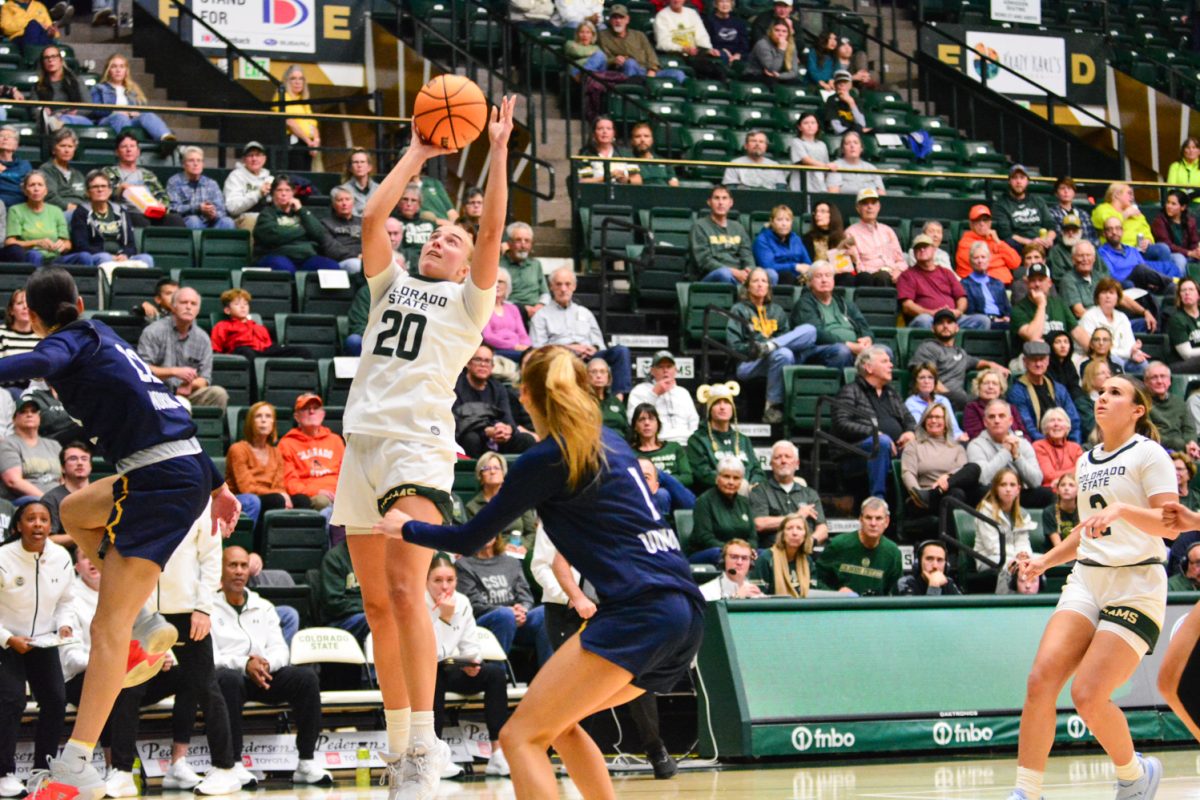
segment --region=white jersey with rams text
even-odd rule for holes
[[[1137,433],[1113,452],[1107,452],[1101,444],[1083,455],[1077,462],[1078,504],[1080,519],[1085,520],[1112,504],[1118,502],[1148,509],[1150,496],[1178,492],[1174,466],[1165,448]],[[1077,559],[1098,565],[1115,567],[1166,561],[1167,551],[1161,539],[1143,532],[1126,521],[1118,520],[1109,527],[1107,534],[1097,538],[1083,537],[1078,548]]]
[[[482,341],[481,331],[494,310],[495,289],[480,290],[469,277],[461,284],[405,274],[392,265],[369,281],[371,306],[359,364],[349,392],[343,424],[344,432],[454,447],[455,425],[452,411],[455,381]]]

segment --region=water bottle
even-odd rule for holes
[[[510,533],[509,540],[509,544],[515,548],[520,548],[522,545],[522,534],[518,531],[514,531]]]
[[[371,784],[370,751],[368,748],[362,747],[357,750],[355,777],[355,785],[358,787],[369,787]]]
[[[144,785],[144,781],[142,769],[142,763],[139,757],[135,757],[132,768],[132,777],[139,796],[145,794]]]

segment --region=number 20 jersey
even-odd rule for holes
[[[1149,497],[1159,494],[1177,492],[1174,466],[1169,455],[1161,445],[1139,434],[1135,434],[1113,452],[1108,452],[1100,444],[1079,458],[1075,472],[1079,488],[1077,501],[1081,522],[1098,513],[1105,507],[1118,502],[1149,509]],[[1165,563],[1166,551],[1162,539],[1143,532],[1124,520],[1118,520],[1110,526],[1108,534],[1094,539],[1083,536],[1076,555],[1079,560],[1099,565],[1116,567],[1149,563]]]
[[[345,432],[430,444],[441,449],[455,449],[455,424],[451,409],[455,399],[454,386],[460,373],[481,342],[481,332],[494,310],[495,289],[482,290],[474,285],[469,275],[462,284],[406,274],[393,266],[368,281],[371,297],[371,308],[363,340],[360,361],[349,392],[343,427]]]

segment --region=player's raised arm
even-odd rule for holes
[[[470,269],[470,279],[478,289],[489,290],[495,285],[508,202],[508,141],[513,128],[513,114],[516,102],[516,96],[505,96],[499,106],[493,106],[488,129],[490,145],[490,160],[484,204]],[[366,236],[364,219],[364,242]]]
[[[370,278],[380,274],[392,263],[393,254],[384,223],[397,205],[405,189],[411,181],[419,175],[425,162],[437,156],[447,154],[453,151],[420,141],[414,129],[413,142],[365,204],[362,225],[363,270],[365,277]],[[415,272],[416,268],[414,264],[409,267]]]

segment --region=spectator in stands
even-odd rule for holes
[[[883,536],[890,522],[890,512],[886,501],[879,497],[868,497],[862,504],[859,519],[859,530],[840,534],[831,538],[815,564],[816,576],[821,585],[829,589],[859,596],[878,596],[890,594],[903,574],[903,558],[897,545]]]
[[[842,214],[835,205],[821,200],[813,208],[811,226],[802,236],[802,240],[814,263],[824,261],[834,267],[837,285],[853,285],[855,267],[858,259],[857,249],[851,236],[846,235]]]
[[[995,223],[998,236],[1015,250],[1020,251],[1028,244],[1035,243],[1047,251],[1053,246],[1057,233],[1054,227],[1054,220],[1044,202],[1028,193],[1029,175],[1024,165],[1016,164],[1009,169],[1008,192],[995,202]]]
[[[204,175],[204,152],[200,147],[183,147],[183,171],[168,178],[167,191],[174,211],[183,217],[187,227],[193,229],[207,229],[232,230],[236,225],[225,209],[223,193],[215,180]]]
[[[881,498],[885,496],[892,458],[900,455],[903,449],[915,436],[915,422],[892,383],[893,371],[891,356],[886,348],[875,345],[861,351],[855,361],[857,376],[854,381],[843,386],[837,396],[839,403],[833,408],[833,428],[835,435],[864,449],[867,453],[867,467],[870,495]]]
[[[1074,343],[1070,334],[1064,331],[1058,331],[1047,337],[1050,350],[1049,364],[1046,375],[1056,383],[1065,386],[1073,400],[1077,400],[1082,391],[1079,384],[1079,372],[1073,356],[1074,352]]]
[[[1150,358],[1142,349],[1140,340],[1136,339],[1127,316],[1116,308],[1124,294],[1119,283],[1110,277],[1097,282],[1093,296],[1095,304],[1084,313],[1072,334],[1080,350],[1087,348],[1092,332],[1099,327],[1105,327],[1111,332],[1113,341],[1111,355],[1124,371],[1133,374],[1141,374]]]
[[[0,556],[4,576],[0,580],[0,639],[4,643],[0,653],[0,763],[0,791],[11,797],[24,795],[24,788],[16,775],[15,759],[20,722],[26,708],[26,682],[38,707],[34,746],[34,764],[46,764],[57,752],[65,720],[66,692],[58,648],[33,645],[37,637],[57,634],[64,639],[73,635],[69,612],[72,596],[72,558],[64,548],[47,540],[51,531],[49,510],[35,499],[20,505],[12,518]]]
[[[1096,288],[1100,282],[1112,278],[1108,266],[1103,260],[1097,260],[1095,247],[1086,241],[1080,241],[1074,247],[1071,254],[1073,269],[1058,281],[1058,293],[1061,300],[1068,305],[1077,318],[1082,318],[1088,309],[1093,305]],[[1131,316],[1131,325],[1140,332],[1157,330],[1157,321],[1153,312],[1122,291],[1119,301],[1119,306]]]
[[[1073,422],[1066,408],[1075,409],[1073,404],[1064,408],[1054,407],[1047,409],[1042,416],[1040,428],[1043,437],[1034,442],[1033,447],[1043,474],[1043,486],[1054,488],[1062,474],[1074,474],[1076,462],[1083,452],[1079,444],[1069,438],[1073,424],[1078,424],[1077,420]]]
[[[531,255],[534,242],[532,227],[526,223],[518,221],[510,224],[506,229],[508,248],[500,257],[500,267],[507,270],[512,280],[510,297],[512,302],[518,306],[524,319],[528,321],[542,308],[549,298],[549,292],[543,266],[539,259]]]
[[[91,265],[106,270],[119,266],[135,267],[139,266],[154,267],[154,259],[150,254],[137,252],[132,224],[123,210],[117,205],[110,202],[112,190],[108,177],[101,169],[91,170],[85,180],[89,198],[86,204],[78,208],[70,218],[70,233],[72,248],[77,254],[88,254],[91,258]],[[155,319],[162,308],[157,302],[163,299],[161,291],[155,294],[154,315],[146,314],[147,319]],[[177,287],[173,280],[170,286]]]
[[[1184,141],[1181,146],[1179,159],[1169,166],[1167,176],[1167,183],[1173,186],[1184,188],[1193,192],[1200,187],[1200,139],[1190,135]]]
[[[570,30],[575,29],[586,22],[595,25],[600,23],[603,11],[603,3],[599,0],[555,0],[555,10],[553,21],[558,27]]]
[[[1041,429],[1043,416],[1048,410],[1056,407],[1065,410],[1070,421],[1069,438],[1076,443],[1082,441],[1079,420],[1070,394],[1064,385],[1054,382],[1047,374],[1050,357],[1050,346],[1041,341],[1025,342],[1022,351],[1022,361],[1025,372],[1012,384],[1006,398],[1017,411],[1030,440],[1037,441],[1044,438]]]
[[[750,273],[739,301],[732,307],[726,329],[726,339],[730,347],[744,358],[736,367],[736,376],[742,381],[767,375],[767,402],[763,420],[769,424],[777,424],[783,421],[783,372],[786,367],[804,361],[813,355],[812,349],[816,341],[816,328],[811,325],[801,325],[792,329],[788,314],[777,304],[773,302],[768,272],[760,267],[755,267]]]
[[[653,45],[645,34],[629,27],[630,19],[628,9],[624,4],[614,4],[609,8],[608,27],[599,34],[598,43],[608,60],[609,69],[622,72],[627,77],[656,77],[673,78],[681,82],[687,79],[681,71],[671,69],[659,71],[659,61]]]
[[[727,65],[743,60],[749,55],[752,42],[749,30],[744,19],[733,14],[734,0],[714,0],[711,13],[703,18],[710,40],[719,52],[722,59]]]
[[[899,595],[933,596],[948,595],[958,595],[962,593],[953,580],[946,575],[946,567],[947,553],[945,545],[935,540],[928,540],[919,544],[914,552],[912,573],[901,578],[898,582],[894,594]]]
[[[969,255],[972,267],[972,272],[961,280],[967,301],[967,314],[984,316],[988,320],[989,329],[1008,330],[1011,319],[1011,306],[1005,286],[997,279],[988,274],[991,257],[991,251],[985,242],[977,241],[971,246]]]
[[[286,490],[284,478],[284,461],[277,445],[279,439],[275,409],[270,403],[256,402],[246,412],[240,439],[231,445],[226,454],[226,482],[242,503],[242,513],[258,524],[263,512],[277,509],[310,508],[311,502],[307,496],[299,493],[291,494]]]
[[[39,100],[66,103],[86,103],[89,99],[89,92],[80,79],[66,64],[60,48],[54,44],[50,44],[41,51],[38,66],[38,78],[34,93]],[[92,121],[86,113],[76,108],[46,107],[42,109],[42,119],[48,131],[52,132],[66,124],[79,125],[90,125]]]
[[[331,189],[331,215],[320,220],[326,231],[326,241],[324,245],[324,255],[338,262],[339,267],[351,275],[361,273],[362,263],[361,255],[362,251],[361,218],[354,213],[354,195],[342,186]]]
[[[1021,479],[1016,470],[1010,467],[1005,467],[996,472],[990,483],[989,491],[976,508],[980,513],[996,522],[999,527],[983,523],[975,523],[975,551],[995,563],[1001,562],[1001,538],[1005,545],[1001,572],[1015,572],[1015,563],[1023,556],[1033,555],[1029,534],[1036,527],[1027,511],[1022,509]],[[976,560],[979,570],[986,570],[990,567],[983,560]]]
[[[1073,470],[1062,474],[1052,486],[1057,500],[1042,511],[1043,530],[1050,548],[1057,546],[1070,535],[1074,527],[1079,524],[1079,514],[1077,502],[1078,484]]]
[[[465,511],[468,519],[473,518],[499,493],[507,473],[508,461],[501,455],[493,451],[482,453],[477,461],[474,470],[477,483],[481,486],[479,492],[465,504]],[[509,525],[509,552],[513,553],[514,545],[520,550],[530,546],[536,536],[538,525],[537,512],[533,509],[528,509]]]
[[[690,232],[690,252],[693,275],[701,281],[710,282],[723,282],[740,285],[745,282],[754,263],[750,236],[741,223],[729,216],[734,201],[726,186],[718,185],[712,189],[707,203],[710,210],[710,216],[697,219]]]
[[[749,541],[757,538],[754,521],[748,499],[741,491],[745,475],[745,465],[736,455],[722,454],[716,464],[715,485],[698,495],[693,513],[693,532],[687,544],[690,563],[718,565],[722,552],[722,544],[735,539]]]
[[[1026,296],[1013,306],[1010,325],[1010,339],[1015,347],[1027,341],[1044,341],[1050,334],[1060,330],[1072,331],[1076,326],[1076,317],[1058,296],[1051,294],[1052,285],[1047,267],[1043,265],[1035,265],[1028,269],[1025,278],[1027,289]]]
[[[749,80],[759,80],[771,86],[781,83],[793,83],[801,78],[795,42],[792,36],[792,29],[786,20],[779,20],[772,23],[766,34],[757,40],[747,60],[743,78]]]
[[[259,357],[275,357],[312,359],[312,353],[305,347],[273,344],[269,329],[251,318],[251,306],[252,296],[245,289],[235,288],[222,292],[220,299],[226,317],[214,326],[211,335],[213,350],[218,353],[239,355],[251,361]]]
[[[492,375],[494,366],[494,353],[488,345],[480,344],[456,382],[453,409],[456,425],[455,438],[469,457],[477,458],[487,450],[509,453],[522,453],[535,443],[535,437],[519,428],[513,417],[507,389]]]
[[[901,454],[901,480],[911,502],[915,507],[937,515],[943,498],[949,496],[972,504],[978,501],[979,465],[968,462],[966,452],[953,435],[951,426],[954,422],[953,412],[943,403],[929,403],[921,414],[914,441]]]
[[[1054,229],[1057,234],[1056,241],[1064,236],[1067,227],[1064,223],[1068,216],[1079,223],[1074,226],[1079,231],[1077,235],[1094,244],[1099,243],[1095,227],[1092,223],[1090,215],[1083,209],[1076,208],[1075,204],[1076,192],[1076,185],[1074,180],[1069,176],[1058,177],[1055,183],[1054,190],[1057,202],[1049,206],[1049,213],[1054,222]]]
[[[1056,238],[1054,246],[1046,254],[1046,261],[1050,268],[1052,279],[1057,286],[1064,276],[1073,270],[1072,256],[1075,245],[1087,240],[1081,233],[1082,220],[1086,219],[1090,220],[1087,214],[1072,213],[1063,216],[1058,222],[1059,234]]]
[[[593,121],[592,140],[581,148],[580,155],[601,158],[627,158],[632,156],[624,147],[617,144],[614,124],[610,118],[602,116]],[[620,161],[593,161],[578,167],[577,179],[582,183],[604,183],[608,179],[621,184],[640,182],[640,176],[632,173],[627,163]]]
[[[1190,542],[1181,561],[1181,571],[1169,579],[1167,591],[1182,591],[1193,592],[1200,591],[1200,540]]]
[[[1184,270],[1177,270],[1173,262],[1147,262],[1141,251],[1135,247],[1122,244],[1122,223],[1118,217],[1112,216],[1104,223],[1103,232],[1105,241],[1098,249],[1097,254],[1108,266],[1111,276],[1123,285],[1132,285],[1150,292],[1160,294],[1165,293],[1169,279],[1173,277],[1182,277]]]
[[[47,187],[45,175],[38,169],[25,174],[22,184],[26,202],[9,207],[7,217],[7,234],[4,248],[0,250],[0,259],[11,262],[26,262],[39,266],[55,261],[73,264],[91,263],[90,254],[71,253],[71,244],[64,214],[60,208],[46,203]]]
[[[353,215],[361,217],[367,201],[380,184],[372,179],[373,167],[369,153],[364,148],[355,147],[351,152],[342,176],[344,182],[337,187],[348,191],[353,199]]]
[[[603,335],[591,311],[572,300],[577,280],[571,267],[562,267],[551,275],[550,290],[553,302],[549,303],[534,316],[530,332],[532,347],[541,347],[552,344],[565,346],[586,362],[597,356],[608,362],[613,375],[613,391],[621,398],[626,397],[632,387],[631,356],[628,347],[617,345],[605,349]]]
[[[978,436],[984,429],[985,412],[987,404],[1006,395],[1008,387],[1007,382],[1008,370],[995,366],[984,368],[977,373],[972,386],[975,398],[968,402],[964,408],[962,429],[973,439]],[[1025,429],[1016,408],[1010,405],[1010,416],[1014,429],[1027,436]]]
[[[629,428],[625,403],[611,392],[611,372],[606,362],[600,359],[594,359],[587,364],[589,386],[601,410],[603,425],[617,432],[623,439],[628,438]]]
[[[851,132],[862,134],[867,132],[865,117],[859,107],[852,91],[853,87],[851,74],[846,70],[838,69],[833,74],[834,93],[826,98],[823,111],[825,131],[832,134],[845,134]]]
[[[697,399],[706,406],[706,425],[698,429],[689,437],[687,445],[687,459],[693,475],[692,485],[699,490],[711,488],[716,484],[719,461],[723,455],[732,455],[744,464],[744,474],[749,486],[755,485],[763,480],[762,470],[749,438],[737,430],[734,424],[736,413],[734,399],[740,391],[740,386],[735,382],[731,381],[723,384],[703,385],[697,389]]]
[[[1020,477],[1023,502],[1027,505],[1041,507],[1053,502],[1053,492],[1043,487],[1042,473],[1035,453],[1028,439],[1012,429],[1013,419],[1009,402],[1005,400],[992,400],[986,405],[983,431],[968,444],[967,451],[968,460],[980,466],[980,484],[985,487],[990,487],[999,471],[1005,468],[1013,468]]]
[[[485,774],[503,776],[509,774],[508,764],[499,745],[499,733],[508,717],[507,673],[503,663],[483,660],[479,643],[476,637],[476,622],[470,600],[457,590],[458,576],[453,562],[443,553],[434,557],[428,574],[426,600],[431,615],[434,619],[438,664],[433,706],[435,732],[440,738],[445,724],[445,696],[448,690],[468,695],[484,694],[485,718],[491,749]]]
[[[158,115],[152,112],[131,110],[136,107],[148,105],[148,100],[144,92],[131,75],[127,59],[122,53],[113,53],[107,59],[101,78],[90,90],[91,103],[117,106],[121,108],[108,114],[92,112],[99,125],[107,125],[117,133],[131,127],[139,128],[152,140],[167,148],[173,147],[176,137]]]
[[[763,584],[763,592],[769,596],[804,598],[815,585],[812,558],[815,536],[809,534],[809,517],[800,512],[792,512],[781,517],[778,525],[773,528],[774,540],[769,549],[763,550],[754,563],[754,577]],[[760,532],[760,540],[765,535]]]
[[[607,58],[596,42],[598,35],[596,25],[590,21],[585,20],[574,28],[574,38],[564,43],[564,54],[574,66],[569,69],[570,74],[578,80],[581,70],[594,71],[606,70],[607,64]]]
[[[72,540],[63,531],[59,514],[60,503],[65,497],[89,485],[92,468],[91,446],[81,441],[73,441],[63,446],[59,453],[59,459],[61,474],[61,483],[45,492],[40,499],[50,512],[52,539],[66,547]]]
[[[114,189],[114,196],[135,227],[159,226],[164,227],[186,227],[183,218],[170,209],[170,199],[166,191],[153,172],[138,166],[141,151],[137,139],[128,132],[117,135],[115,144],[116,164],[103,169]],[[126,192],[134,187],[141,187],[145,192],[131,192],[126,197]],[[3,140],[0,136],[0,156],[3,152]],[[157,213],[159,207],[165,210],[162,214]]]
[[[982,242],[986,244],[991,255],[988,268],[988,274],[1007,286],[1012,283],[1014,270],[1021,265],[1022,258],[1013,248],[1006,244],[992,227],[992,217],[990,209],[985,205],[972,206],[968,215],[970,230],[964,231],[958,242],[955,261],[957,274],[962,278],[967,277],[972,270],[970,259],[971,249],[976,242]]]
[[[685,57],[697,76],[704,78],[724,78],[725,70],[720,51],[713,46],[700,14],[693,8],[685,5],[686,0],[668,0],[668,5],[659,11],[654,17],[655,46],[658,51],[668,53],[678,53]]]
[[[312,117],[313,111],[309,103],[310,95],[303,69],[299,64],[293,64],[283,73],[282,80],[285,88],[284,99],[285,106],[281,109],[296,116],[286,119],[286,125],[289,136],[289,145],[287,169],[295,171],[322,171],[320,148],[321,142],[318,121]]]
[[[299,270],[310,271],[325,269],[340,269],[338,262],[317,252],[324,246],[326,235],[325,229],[313,213],[305,208],[296,206],[293,186],[289,175],[279,175],[273,179],[271,191],[272,203],[258,215],[253,232],[255,265],[292,273]]]
[[[512,280],[510,270],[500,266],[496,283],[496,298],[493,314],[482,332],[483,342],[493,349],[496,355],[509,359],[519,364],[532,345],[521,315],[521,309],[509,301],[509,289]]]
[[[1169,344],[1173,354],[1172,369],[1177,372],[1191,374],[1200,372],[1200,288],[1194,278],[1186,277],[1178,282],[1175,293],[1175,310],[1168,319],[1167,330]]]
[[[699,586],[700,592],[707,602],[729,599],[745,599],[760,598],[764,596],[763,590],[757,585],[749,580],[749,574],[757,558],[755,549],[743,538],[734,538],[727,541],[717,550],[712,563],[719,568],[719,576]]]
[[[320,615],[323,623],[348,631],[354,635],[361,645],[371,632],[366,620],[360,584],[354,572],[347,543],[343,541],[330,548],[323,557],[320,570],[321,586],[318,593]]]
[[[631,402],[627,405],[633,409],[630,418],[630,443],[640,458],[650,460],[657,470],[670,474],[685,486],[693,484],[693,478],[685,447],[686,442],[667,439],[662,436],[663,425],[655,405],[650,402],[635,404]]]
[[[292,587],[296,585],[294,580],[287,571],[279,569],[264,569],[262,556],[257,553],[251,552],[248,556],[248,575],[247,586],[251,588],[270,587]],[[276,605],[276,611],[280,620],[283,636],[289,647],[293,637],[299,629],[300,621],[299,614],[295,608],[285,605]]]
[[[273,178],[266,166],[266,152],[262,144],[256,141],[250,141],[241,149],[241,160],[226,178],[223,189],[226,209],[239,228],[253,230],[259,212],[265,209],[270,201]],[[301,201],[293,197],[293,207],[298,210]]]
[[[839,39],[835,54],[834,64],[835,70],[842,70],[850,73],[855,87],[861,89],[876,89],[877,83],[869,73],[866,53],[860,50],[855,50],[852,42],[848,37],[844,36]]]
[[[801,529],[807,539],[819,543],[824,543],[829,535],[824,510],[819,495],[796,476],[799,465],[799,450],[791,441],[781,440],[772,444],[770,460],[770,473],[750,490],[749,499],[752,515],[760,544],[769,537],[766,545],[778,544],[779,536],[789,516],[796,515],[801,521]],[[793,563],[796,553],[792,552],[787,563]],[[807,535],[811,526],[811,536]]]
[[[642,185],[654,185],[679,186],[679,181],[672,166],[655,162],[653,131],[650,125],[644,121],[634,125],[630,132],[630,142],[633,159],[645,162],[635,165],[630,165],[630,170],[635,170],[634,176]],[[731,0],[721,0],[721,2],[731,2]]]
[[[852,365],[856,356],[872,345],[871,329],[858,307],[846,300],[844,295],[834,293],[834,269],[826,260],[813,263],[809,276],[808,290],[796,301],[791,314],[792,328],[811,324],[817,331],[816,344],[809,359],[831,367],[844,367]]]
[[[779,170],[737,167],[730,167],[725,170],[722,182],[728,189],[782,189],[786,187],[787,177],[785,173]],[[733,159],[732,164],[764,166],[773,165],[779,163],[765,155],[768,147],[767,134],[760,130],[751,130],[745,136],[744,143],[745,153]]]
[[[1073,357],[1081,364],[1093,361],[1099,361],[1104,363],[1108,366],[1111,376],[1124,373],[1122,366],[1112,357],[1113,335],[1110,329],[1104,326],[1099,326],[1093,332],[1088,344],[1087,352],[1082,355],[1077,354]]]
[[[32,351],[41,338],[33,332],[24,289],[17,289],[10,296],[4,315],[4,323],[0,328],[0,358]],[[4,384],[13,399],[19,399],[24,388],[29,384],[28,380]]]
[[[794,216],[792,211],[787,205],[778,205],[771,209],[769,223],[760,230],[753,243],[753,252],[757,265],[767,271],[773,285],[781,281],[785,286],[805,282],[811,263],[811,259],[800,236],[793,230]]]
[[[163,381],[176,396],[187,400],[192,406],[216,406],[223,409],[228,405],[228,393],[223,387],[212,385],[212,344],[210,338],[195,322],[202,301],[197,291],[185,286],[178,289],[172,299],[172,314],[148,325],[141,333],[137,348],[138,354],[150,368],[155,377]]]
[[[421,250],[429,241],[437,226],[434,222],[424,217],[421,208],[422,198],[420,186],[410,183],[401,196],[395,215],[403,225],[403,234],[400,251],[404,256],[406,263],[416,264],[419,259]]]
[[[1186,274],[1187,262],[1200,260],[1200,237],[1195,218],[1187,213],[1188,202],[1185,193],[1179,190],[1167,191],[1162,209],[1152,224],[1152,231],[1156,242],[1166,244],[1171,251],[1173,260]]]
[[[74,14],[74,8],[65,3],[56,3],[54,13],[50,12],[40,0],[14,0],[10,9],[0,9],[0,34],[20,46],[48,45],[61,36],[61,27],[68,26]]]
[[[348,333],[343,342],[343,354],[347,356],[357,356],[361,354],[362,339],[368,319],[370,308],[370,295],[369,286],[364,284],[356,292],[350,307],[347,312]]]
[[[951,271],[939,267],[934,260],[934,253],[938,251],[930,238],[924,234],[918,234],[913,241],[913,251],[916,257],[915,265],[900,273],[896,280],[897,294],[902,314],[907,318],[909,328],[932,328],[935,318],[948,315],[954,318],[962,328],[986,330],[990,328],[991,320],[986,314],[968,314],[966,293],[961,282]]]
[[[960,428],[954,416],[954,408],[947,396],[939,392],[940,382],[936,365],[931,362],[919,362],[911,367],[911,393],[905,400],[905,405],[914,420],[920,420],[930,405],[940,405],[949,413],[948,426],[950,438],[955,441],[964,443],[970,439]]]
[[[345,448],[344,439],[324,425],[325,411],[321,397],[312,393],[304,393],[297,397],[294,404],[294,417],[296,425],[281,438],[279,448],[285,467],[285,490],[291,495],[302,494],[309,498],[313,508],[324,512],[333,502]]]
[[[0,199],[6,207],[11,208],[25,199],[21,190],[23,179],[33,169],[28,161],[15,157],[19,142],[18,130],[10,126],[0,126],[0,168]]]
[[[1171,393],[1172,376],[1170,368],[1162,362],[1154,361],[1147,366],[1143,376],[1145,385],[1153,402],[1150,416],[1159,432],[1160,442],[1164,448],[1174,451],[1184,451],[1192,459],[1200,458],[1200,445],[1196,440],[1196,427],[1187,409],[1185,399]]]
[[[796,165],[816,167],[826,170],[836,169],[830,157],[827,145],[819,136],[821,125],[817,115],[810,111],[804,111],[796,122],[796,134],[791,140],[789,147],[791,162]],[[815,170],[809,171],[792,171],[790,179],[790,188],[794,191],[800,191],[806,184],[808,192],[821,193],[826,191],[828,173]]]
[[[456,563],[460,590],[469,599],[478,625],[491,631],[507,655],[514,645],[534,647],[539,667],[548,660],[552,651],[544,623],[544,607],[534,605],[534,599],[520,562],[506,554],[508,534],[502,534],[491,540],[475,554],[460,558]]]
[[[315,762],[315,745],[321,729],[320,679],[310,667],[289,665],[289,647],[284,638],[275,605],[246,587],[249,577],[249,555],[242,547],[232,546],[223,550],[220,590],[216,593],[212,608],[212,636],[216,669],[215,676],[228,712],[233,753],[239,760],[243,750],[242,717],[246,702],[290,705],[295,723],[299,762],[292,776],[293,783],[311,784],[332,782],[332,776]]]
[[[626,406],[630,410],[628,422],[636,428],[638,424],[637,414],[641,404],[648,404],[654,408],[656,421],[661,421],[661,430],[656,428],[656,436],[660,436],[664,441],[684,445],[699,425],[699,417],[690,393],[677,383],[678,370],[675,358],[667,349],[654,353],[650,368],[650,380],[633,387],[627,399]],[[656,467],[665,468],[657,460]]]
[[[1169,277],[1180,277],[1185,271],[1184,265],[1171,258],[1171,250],[1167,245],[1154,242],[1152,230],[1149,223],[1137,205],[1132,187],[1125,183],[1115,182],[1108,187],[1105,196],[1105,202],[1098,205],[1092,212],[1092,221],[1097,229],[1104,229],[1109,219],[1115,218],[1121,222],[1120,244],[1136,249],[1147,264],[1157,271]],[[1116,264],[1109,263],[1115,275],[1121,271]],[[1105,239],[1112,242],[1106,230]]]
[[[407,261],[404,255],[401,251],[404,229],[403,223],[394,217],[388,217],[385,221],[385,227],[393,253],[393,260],[397,268],[407,274]]]
[[[826,92],[834,91],[833,80],[833,75],[835,71],[836,54],[839,38],[835,31],[825,31],[818,34],[813,45],[809,50],[807,61],[807,71],[805,77],[809,84]]]
[[[78,143],[77,135],[69,128],[62,128],[51,136],[51,158],[38,168],[46,178],[48,190],[46,202],[61,209],[69,224],[75,208],[88,202],[85,177],[82,172],[72,167],[70,163],[75,155]]]
[[[100,572],[78,547],[74,550],[75,574],[66,614],[67,623],[72,629],[74,641],[58,649],[66,685],[66,702],[77,706],[82,694],[83,675],[90,657],[90,628],[98,602]],[[116,793],[118,797],[133,796],[136,792],[136,787],[133,793]],[[115,770],[109,772],[109,781],[114,776]],[[107,736],[102,732],[102,738],[106,740]]]
[[[789,36],[796,36],[798,17],[793,18],[793,3],[789,0],[774,0],[771,8],[756,12],[751,20],[751,29],[750,38],[752,43],[769,34],[771,29],[776,22],[783,22],[788,28]],[[755,5],[761,8],[764,4],[760,3]]]
[[[919,235],[926,235],[935,247],[933,257],[935,265],[948,269],[953,269],[949,253],[941,248],[944,235],[944,229],[942,223],[937,220],[928,220],[923,223]],[[913,266],[916,262],[914,248],[911,244],[909,249],[905,254],[905,260],[909,267]]]
[[[854,240],[858,255],[855,285],[860,286],[894,286],[907,267],[902,249],[894,229],[878,220],[881,206],[879,193],[872,187],[860,189],[856,199],[856,207],[860,220],[849,227],[846,231]]]

